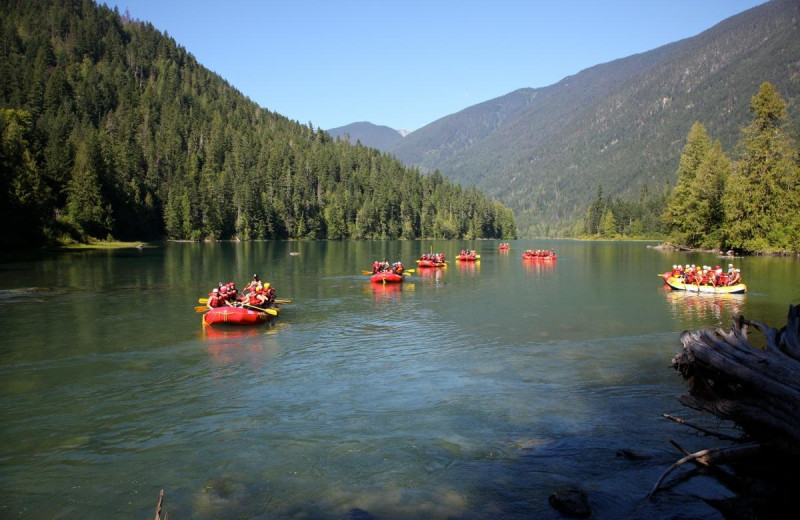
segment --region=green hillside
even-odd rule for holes
[[[582,218],[601,185],[607,197],[637,199],[645,188],[659,194],[676,182],[676,171],[686,135],[695,121],[703,123],[712,137],[721,141],[726,151],[731,151],[749,116],[749,102],[764,81],[772,83],[785,98],[792,121],[800,121],[800,26],[800,3],[796,0],[775,0],[730,18],[697,36],[650,51],[587,69],[546,88],[519,90],[450,115],[412,133],[388,151],[403,161],[429,171],[437,169],[454,181],[475,186],[513,208],[522,236],[560,235],[568,231]]]
[[[54,241],[84,241],[93,238],[140,239],[354,239],[439,237],[450,238],[511,238],[517,233],[511,211],[473,188],[463,189],[438,175],[424,175],[375,149],[332,139],[325,131],[291,121],[250,101],[225,80],[201,66],[188,51],[147,22],[136,20],[88,0],[0,0],[0,216],[5,226],[0,242],[7,247],[35,246]]]

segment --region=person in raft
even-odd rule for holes
[[[259,278],[258,274],[253,274],[253,278],[245,287],[243,291],[246,292],[249,290],[252,291],[259,291],[263,288],[263,284]]]
[[[222,296],[218,288],[214,288],[211,295],[208,299],[207,306],[210,309],[221,307],[226,305],[225,299]]]

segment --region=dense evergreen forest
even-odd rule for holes
[[[664,224],[662,220],[662,214],[665,208],[668,195],[668,191],[664,189],[654,192],[646,184],[641,187],[640,196],[635,200],[629,200],[618,197],[612,200],[610,196],[604,196],[602,185],[598,187],[596,197],[587,210],[585,218],[567,235],[576,237],[607,238],[660,239],[664,237]]]
[[[152,25],[88,0],[0,0],[0,164],[2,168],[0,212],[5,227],[0,243],[13,248],[94,238],[130,240],[173,239],[245,239],[515,238],[516,226],[512,211],[473,188],[463,188],[444,179],[438,172],[426,176],[377,150],[339,140],[310,124],[302,125],[256,105]]]
[[[587,211],[583,230],[586,234],[611,238],[623,236],[639,238],[651,231],[664,233],[671,244],[692,248],[730,250],[742,253],[783,253],[800,252],[800,149],[791,131],[792,125],[785,102],[772,83],[765,82],[751,99],[750,106],[751,121],[741,130],[734,161],[726,155],[719,140],[712,140],[703,124],[695,122],[689,131],[677,171],[678,182],[670,192],[654,198],[647,197],[645,192],[639,201],[627,202],[604,199],[600,187],[596,200]]]

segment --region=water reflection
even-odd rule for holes
[[[210,340],[223,341],[229,342],[243,340],[256,337],[264,333],[260,325],[247,326],[218,324],[216,325],[207,325],[201,322],[203,326],[201,334],[203,338]]]
[[[712,320],[721,326],[728,326],[733,316],[741,313],[746,294],[731,294],[703,293],[671,290],[665,283],[662,289],[674,317],[681,320],[689,320],[707,323]]]
[[[275,336],[275,327],[271,324],[262,324],[250,326],[223,325],[204,325],[201,330],[200,335],[206,343],[206,348],[212,364],[216,367],[223,367],[236,364],[244,361],[261,363],[264,359],[274,356],[279,350],[277,346],[263,341]]]
[[[421,269],[417,269],[416,274],[421,281],[429,283],[439,283],[443,281],[444,275],[444,269],[440,268],[425,268]]]
[[[474,275],[479,271],[480,267],[480,260],[473,261],[460,261],[456,263],[459,265],[459,270],[462,275]]]
[[[377,302],[395,302],[400,301],[404,290],[413,290],[413,284],[405,282],[403,283],[385,283],[381,284],[377,283],[370,283],[366,290],[373,295],[374,300]]]
[[[523,257],[523,262],[526,272],[538,274],[545,273],[552,273],[558,260],[535,257]]]

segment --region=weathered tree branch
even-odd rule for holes
[[[687,426],[708,435],[716,437],[722,440],[727,440],[737,442],[743,442],[747,440],[746,438],[738,437],[734,437],[717,431],[711,430],[689,422],[666,413],[661,416],[678,423]]]
[[[160,515],[162,508],[163,498],[164,494],[164,490],[162,489],[159,494],[159,496],[158,501],[156,506],[154,520],[162,520],[160,519]],[[165,515],[164,520],[167,520],[167,515]]]

